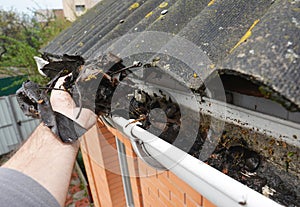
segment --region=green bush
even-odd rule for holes
[[[36,19],[25,14],[20,14],[14,11],[8,11],[0,10],[0,75],[5,76],[15,76],[17,75],[24,78],[18,82],[22,82],[25,78],[43,84],[48,81],[48,80],[40,75],[37,70],[33,56],[38,56],[40,48],[47,45],[49,42],[63,30],[71,24],[64,19],[54,18],[48,18],[46,22],[40,23],[36,21]]]

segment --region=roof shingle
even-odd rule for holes
[[[94,59],[108,47],[112,52],[121,54],[128,50],[132,50],[137,44],[142,42],[145,35],[137,32],[149,31],[148,36],[153,31],[165,32],[171,35],[177,35],[189,41],[198,47],[198,51],[192,51],[188,54],[184,54],[185,58],[189,59],[197,52],[199,58],[193,61],[193,70],[188,70],[186,65],[175,58],[171,59],[161,54],[162,62],[166,63],[173,68],[170,72],[194,89],[200,88],[204,81],[191,81],[194,71],[201,75],[201,79],[205,80],[215,72],[240,76],[260,85],[263,93],[269,93],[271,98],[279,102],[290,110],[299,110],[300,106],[300,22],[299,1],[285,1],[263,0],[246,1],[242,0],[228,0],[224,1],[174,0],[164,1],[160,0],[136,1],[128,0],[124,1],[110,0],[103,0],[79,19],[68,29],[62,33],[41,51],[54,56],[60,56],[64,54],[75,55],[81,55],[86,59]],[[128,57],[128,62],[133,60],[146,61],[162,48],[176,50],[170,39],[156,38],[157,50],[150,53],[138,54]],[[138,7],[132,8],[132,3],[138,3]],[[161,12],[166,9],[168,13],[162,16]],[[119,37],[119,41],[112,41]],[[127,34],[132,34],[131,39]]]

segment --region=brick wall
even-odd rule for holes
[[[81,149],[90,187],[95,206],[100,206],[107,207],[111,206],[122,207],[126,206],[125,196],[124,193],[122,179],[120,171],[118,155],[116,153],[116,144],[114,135],[109,132],[103,125],[99,127],[96,126],[91,129],[87,133],[83,138],[81,142]],[[113,148],[114,150],[110,150]]]
[[[160,172],[158,171],[154,172],[153,176],[151,167],[149,167],[141,161],[139,165],[141,171],[146,171],[146,174],[150,172],[150,176],[148,176],[141,178],[141,185],[144,203],[146,207],[157,206],[202,206],[202,202],[203,200],[202,196],[185,183],[179,179],[174,174],[169,171]]]
[[[207,207],[211,207],[215,206],[170,171],[159,171],[147,165],[135,155],[128,139],[119,132],[111,128],[106,128],[103,124],[99,122],[97,127],[95,127],[89,131],[83,139],[81,144],[84,160],[93,197],[95,202],[95,206],[126,206],[121,179],[121,176],[100,167],[98,163],[109,168],[114,172],[118,171],[118,158],[116,153],[111,151],[109,145],[115,146],[116,145],[114,137],[117,136],[120,141],[125,145],[126,149],[127,161],[130,174],[130,179],[134,203],[135,207],[183,206],[192,207],[200,206]]]

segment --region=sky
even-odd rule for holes
[[[62,9],[62,0],[0,0],[0,9],[9,10],[12,8],[17,11],[19,12],[23,12],[28,14],[32,14],[30,10],[35,9],[33,10],[40,9]]]

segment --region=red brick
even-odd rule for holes
[[[202,205],[202,195],[200,194],[190,186],[179,178],[176,175],[171,172],[169,172],[169,177],[171,182],[175,185],[179,187],[189,196],[199,205]]]
[[[193,189],[187,184],[172,173],[167,171],[165,172],[159,172],[146,164],[139,159],[137,159],[130,142],[124,135],[114,129],[103,126],[103,123],[99,123],[99,128],[91,132],[92,139],[87,140],[81,145],[86,148],[86,160],[88,160],[90,164],[87,168],[91,171],[90,176],[97,175],[94,179],[95,191],[101,193],[97,195],[101,198],[101,206],[125,206],[125,199],[123,189],[123,184],[120,175],[110,172],[110,170],[119,172],[120,168],[116,149],[115,136],[116,136],[125,144],[129,170],[131,176],[142,176],[141,178],[137,177],[131,177],[130,180],[132,187],[135,205],[137,207],[146,206],[150,206],[154,207],[158,206],[183,206],[192,207],[202,205],[202,196]],[[211,207],[209,202],[205,200],[206,207]],[[110,169],[103,169],[104,166]]]
[[[173,192],[172,190],[171,192],[171,200],[175,205],[176,206],[184,206],[184,200],[182,200],[176,196]]]
[[[201,206],[195,202],[189,197],[187,195],[186,202],[186,206],[189,207],[196,207]]]
[[[156,184],[159,189],[160,189],[160,193],[164,195],[165,197],[169,197],[169,191],[172,189],[169,188],[161,182],[160,181],[158,178]]]
[[[161,177],[160,175],[158,180],[162,183],[170,190],[171,190],[172,194],[176,195],[176,196],[183,204],[184,200],[184,193],[183,189],[179,186],[174,185],[171,180],[166,177],[167,176],[162,175]]]
[[[203,207],[217,207],[215,205],[210,202],[210,201],[203,197]]]
[[[115,137],[112,138],[114,139],[106,139],[100,140],[101,144],[102,147],[111,146],[114,148],[116,148],[116,144]]]
[[[130,179],[133,195],[134,202],[135,206],[140,207],[138,206],[142,206],[142,194],[140,182],[140,179],[136,177],[131,177]]]
[[[150,194],[144,197],[144,199],[148,200],[149,202],[150,200],[151,205],[157,207],[161,207],[159,206],[164,207],[166,206],[159,200],[159,199],[157,195],[157,192],[151,190],[153,189],[150,189],[150,190]]]
[[[96,189],[95,182],[92,170],[91,171],[91,166],[89,158],[87,154],[83,152],[82,151],[82,155],[84,162],[85,167],[87,174],[88,180],[91,192],[95,206],[100,206],[100,204],[97,191]],[[85,141],[83,139],[83,141],[81,143]]]
[[[158,189],[156,185],[154,185],[156,184],[152,182],[146,178],[142,178],[144,179],[141,179],[141,186],[147,188],[151,188],[149,189],[153,192],[157,192],[157,188]]]
[[[160,194],[160,197],[159,198],[164,205],[165,203],[165,206],[174,206],[176,205],[172,202],[173,201],[169,199],[169,195],[167,198],[164,194]]]
[[[123,185],[122,180],[117,181],[119,182],[115,182],[111,184],[112,183],[109,183],[109,187],[111,191],[116,189],[119,190],[120,190],[121,187],[123,190]]]

